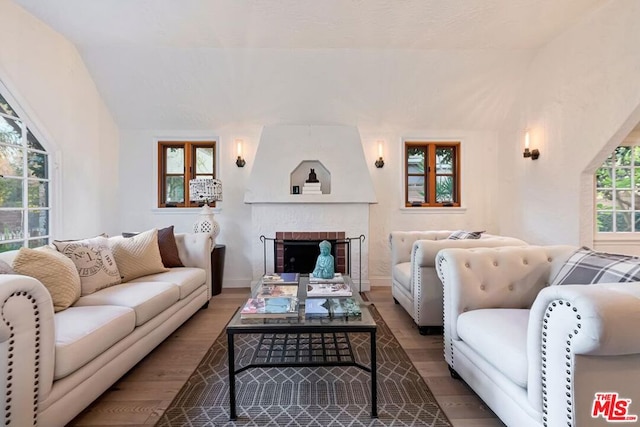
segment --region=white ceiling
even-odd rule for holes
[[[506,113],[523,71],[535,52],[583,16],[609,0],[99,0],[13,0],[75,44],[119,126],[126,128],[210,128],[231,122],[333,122],[353,124],[405,119],[407,126],[426,125],[420,121],[429,116],[429,126],[456,126],[455,117],[465,117],[460,125],[483,128],[497,125]],[[316,97],[319,102],[309,103],[307,97]],[[442,113],[443,106],[452,112],[448,116]]]

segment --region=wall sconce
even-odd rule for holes
[[[242,148],[243,140],[241,139],[237,139],[235,140],[236,144],[237,156],[236,162],[235,162],[237,167],[244,167],[246,163],[242,156]]]
[[[525,146],[523,154],[524,159],[525,158],[529,158],[529,156],[532,160],[536,160],[539,158],[540,154],[539,150],[537,149],[530,150],[529,146],[530,144],[530,136],[529,131],[525,131]]]
[[[383,141],[379,140],[377,143],[378,149],[378,158],[375,162],[376,169],[377,168],[381,168],[384,166],[383,153]]]

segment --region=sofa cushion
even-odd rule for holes
[[[136,278],[147,275],[167,271],[162,262],[157,237],[158,229],[152,229],[128,238],[120,236],[116,236],[109,238],[109,244],[114,254],[118,268],[121,274],[123,282],[127,282]]]
[[[452,240],[475,239],[480,239],[482,235],[485,231],[472,232],[463,230],[455,230],[457,231],[453,231],[449,236],[448,239]]]
[[[36,278],[46,287],[50,294],[52,299],[55,313],[61,311],[69,307],[80,297],[81,289],[81,284],[79,275],[73,262],[68,258],[62,254],[51,248],[45,246],[37,249],[21,248],[13,262],[12,267],[16,274],[24,275]]]
[[[58,251],[72,260],[76,267],[80,277],[82,295],[87,295],[109,286],[121,283],[121,277],[113,254],[108,244],[108,239],[102,235],[94,238],[79,240],[70,240],[64,241],[54,240],[53,245]]]
[[[135,311],[136,317],[136,326],[140,326],[166,309],[179,300],[180,291],[177,285],[171,283],[161,282],[129,282],[109,287],[92,294],[82,297],[76,302],[75,306],[87,306],[110,305],[129,307]]]
[[[0,260],[0,274],[15,274],[15,272],[7,262]]]
[[[526,309],[479,309],[462,313],[457,319],[457,331],[460,339],[488,362],[512,381],[522,387],[527,387],[528,368],[527,361],[527,330],[530,310]]]
[[[575,251],[563,265],[550,285],[577,284],[614,283],[640,281],[640,258],[619,254],[612,254],[594,251],[586,247],[582,247]]]
[[[55,380],[65,377],[85,365],[132,332],[135,327],[135,314],[132,308],[106,305],[94,307],[71,307],[62,312],[58,313],[54,316],[55,332],[55,365],[54,376]]]
[[[180,299],[183,299],[190,294],[196,289],[206,283],[206,274],[205,270],[200,268],[179,267],[177,268],[173,268],[166,272],[150,275],[135,279],[131,282],[164,282],[172,283],[178,286],[180,290]],[[154,286],[154,284],[150,283],[149,286]]]
[[[406,262],[404,263],[400,263],[393,266],[393,277],[397,283],[398,283],[409,292],[411,292],[411,285],[410,281],[411,275],[411,262]]]

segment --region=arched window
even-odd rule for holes
[[[50,189],[49,156],[26,122],[27,118],[19,115],[0,92],[0,252],[17,249],[24,246],[33,248],[49,243],[50,227]]]

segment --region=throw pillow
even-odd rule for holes
[[[158,242],[158,230],[154,228],[129,238],[118,236],[109,238],[109,245],[113,252],[117,266],[122,277],[122,281],[126,282],[142,276],[167,271],[162,262]]]
[[[174,232],[174,225],[158,230],[158,242],[163,265],[168,268],[177,267],[184,267],[184,266],[180,259]],[[140,233],[124,232],[121,235],[126,238],[132,237],[137,235]]]
[[[452,232],[448,239],[454,240],[471,239],[480,239],[482,234],[486,231],[481,231],[473,232],[462,230],[458,230],[453,232]]]
[[[561,268],[550,285],[577,284],[614,283],[640,281],[640,258],[619,254],[613,254],[594,251],[586,247],[582,247],[574,252]]]
[[[63,241],[54,240],[53,244],[57,251],[63,254],[73,261],[77,269],[81,282],[81,295],[88,295],[105,288],[121,283],[120,273],[113,254],[108,244],[108,239],[102,235],[94,238],[81,240]]]
[[[0,260],[0,274],[15,274],[14,270],[13,270],[9,264],[4,261]]]
[[[37,249],[32,249],[22,247],[19,251],[13,263],[13,268],[16,273],[36,278],[46,287],[50,294],[52,299],[55,312],[61,311],[69,307],[80,297],[81,291],[81,284],[79,275],[73,262],[64,255],[48,247],[44,247]]]

